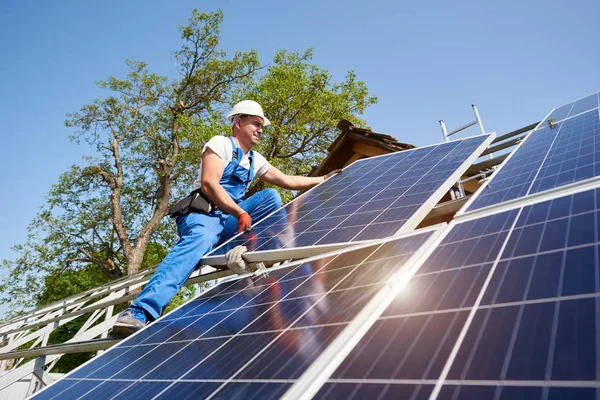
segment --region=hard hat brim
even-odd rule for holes
[[[259,117],[263,119],[263,126],[269,126],[271,123],[268,118],[267,119],[264,115],[248,114],[249,113],[241,114],[235,113],[235,114],[230,112],[226,117],[230,122],[233,122],[237,116],[242,115],[248,115],[255,116]]]

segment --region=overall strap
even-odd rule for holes
[[[254,176],[254,155],[252,150],[250,150],[249,155],[250,164],[249,166],[248,183],[249,183],[253,180]]]
[[[235,159],[237,160],[236,167],[241,163],[243,156],[243,151],[241,147],[237,147],[233,137],[229,137],[232,144],[233,152],[236,156]],[[254,178],[254,154],[252,150],[250,150],[249,155],[249,159],[250,163],[248,173],[248,177],[246,183],[248,186]]]
[[[243,156],[243,152],[241,148],[237,146],[233,137],[230,137],[231,145],[232,143],[233,154],[235,154],[235,157],[232,157],[236,159],[238,164],[242,161]]]

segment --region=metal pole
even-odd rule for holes
[[[463,185],[461,180],[459,180],[458,183],[458,187],[460,195],[461,198],[466,196]]]
[[[445,141],[448,142],[449,140],[447,132],[446,126],[443,120],[439,120],[440,125],[442,130]]]
[[[481,134],[485,134],[486,133],[481,120],[477,107],[473,104],[472,103],[472,107],[476,118],[476,120],[480,129]],[[488,157],[489,159],[493,158],[493,153],[490,153]]]
[[[477,122],[481,132],[481,134],[485,134],[486,133],[483,126],[482,122],[479,115],[477,107],[473,104],[472,105],[472,106],[476,119]]]

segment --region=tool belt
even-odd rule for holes
[[[208,198],[199,190],[194,190],[191,194],[177,202],[168,209],[168,214],[171,218],[175,218],[179,216],[184,216],[193,213],[199,213],[208,214],[216,208]]]

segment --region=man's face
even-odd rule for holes
[[[263,124],[263,119],[257,116],[244,116],[237,119],[236,122],[237,132],[236,137],[241,144],[251,147],[257,144],[262,136]]]

